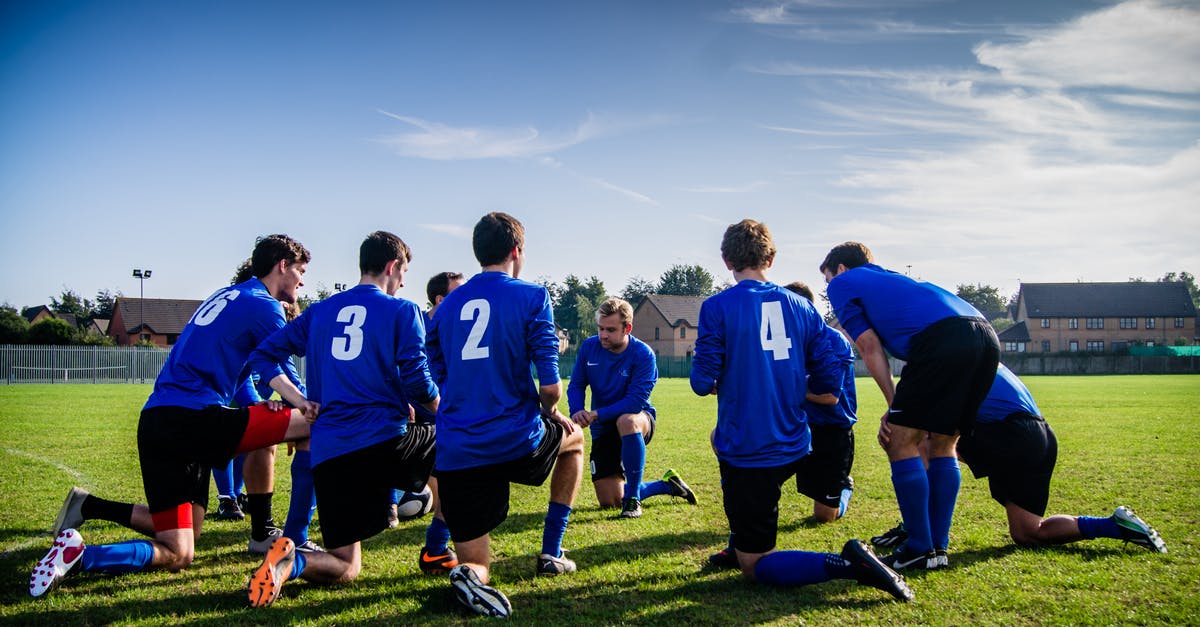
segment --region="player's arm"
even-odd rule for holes
[[[869,372],[883,394],[888,407],[890,407],[895,394],[895,385],[892,375],[889,361],[881,341],[873,329],[867,329],[855,339],[855,344]]]
[[[302,412],[310,421],[315,420],[320,406],[308,400],[296,383],[289,376],[284,367],[293,354],[303,356],[305,352],[310,318],[307,311],[299,317],[276,330],[260,342],[251,355],[247,363],[247,367],[269,381],[270,388],[278,392],[283,400]]]
[[[397,317],[396,337],[400,338],[395,355],[395,361],[400,379],[404,386],[406,396],[419,404],[430,413],[436,414],[439,399],[437,387],[431,375],[425,348],[424,328],[421,311],[414,303],[408,305]]]
[[[701,306],[697,339],[694,348],[694,356],[690,379],[690,384],[695,394],[702,396],[717,393],[719,375],[723,367],[724,355],[724,341],[718,308],[707,299]]]
[[[815,394],[811,392],[806,392],[806,400],[813,403],[823,405],[836,405],[839,401],[840,397],[831,393]]]
[[[571,376],[567,387],[568,413],[572,421],[581,426],[588,426],[592,420],[590,414],[586,409],[586,389],[589,383],[586,369],[587,355],[582,347],[574,363]]]
[[[567,417],[562,415],[558,407],[562,394],[562,387],[558,369],[558,338],[554,332],[553,316],[548,293],[543,287],[540,302],[536,307],[526,327],[526,344],[530,351],[537,374],[539,386],[539,398],[542,414],[562,425],[566,433],[573,433],[577,426]]]

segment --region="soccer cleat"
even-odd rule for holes
[[[76,529],[68,528],[59,533],[56,537],[50,550],[35,566],[30,576],[29,589],[30,595],[36,598],[41,596],[58,585],[71,571],[78,562],[85,548],[84,540]]]
[[[902,546],[892,554],[881,559],[881,561],[893,570],[897,571],[908,570],[932,570],[936,568],[937,560],[936,554],[933,550],[922,554],[914,553],[910,553]]]
[[[422,572],[428,574],[447,574],[452,569],[458,565],[456,553],[454,551],[447,548],[446,553],[437,555],[430,554],[427,547],[422,547],[419,557],[419,567]]]
[[[236,498],[227,496],[218,496],[218,508],[215,515],[217,519],[239,521],[244,520],[245,516],[242,510],[239,506]]]
[[[624,498],[622,501],[622,507],[618,517],[623,519],[638,518],[642,517],[642,508],[639,500],[635,498]]]
[[[244,492],[239,492],[236,497],[237,503],[240,509],[244,511],[248,508],[249,501],[248,500],[248,494]]]
[[[81,512],[81,506],[89,495],[88,491],[77,486],[71,488],[56,518],[52,532],[56,539],[65,529],[78,529],[86,521]]]
[[[389,509],[387,521],[387,525],[389,529],[396,529],[399,525],[398,506],[395,502],[389,505]]]
[[[478,614],[494,617],[509,617],[512,612],[511,604],[505,595],[498,590],[483,584],[474,571],[467,564],[461,564],[451,569],[449,576],[450,582],[455,592],[458,601]]]
[[[891,548],[896,547],[904,543],[908,538],[908,534],[902,521],[897,526],[889,530],[884,533],[870,538],[870,543],[874,546],[880,548]]]
[[[537,574],[542,575],[553,576],[575,572],[577,568],[575,562],[567,558],[565,549],[562,556],[556,557],[544,553],[540,554],[537,567]]]
[[[296,546],[296,551],[307,553],[326,553],[325,549],[310,539],[306,539],[302,544]]]
[[[710,554],[707,559],[708,565],[715,568],[730,569],[735,569],[740,567],[735,551],[728,547],[716,553]]]
[[[286,537],[280,536],[275,538],[268,551],[261,566],[257,569],[251,578],[248,587],[248,599],[251,607],[265,607],[276,601],[280,595],[284,584],[291,575],[295,560],[296,547],[293,541]]]
[[[668,469],[661,480],[671,485],[671,495],[683,498],[690,504],[697,505],[697,498],[694,491],[684,482],[681,476],[672,469]]]
[[[248,552],[257,555],[265,555],[273,545],[274,541],[279,538],[283,537],[283,530],[277,527],[271,526],[267,528],[268,535],[262,540],[255,540],[252,536],[249,541],[248,546]]]
[[[1167,548],[1159,533],[1137,515],[1128,506],[1118,506],[1112,516],[1120,531],[1123,540],[1137,545],[1154,552],[1167,553]]]
[[[929,568],[934,569],[949,568],[948,551],[945,549],[935,549],[934,553],[935,559],[934,564]]]
[[[907,602],[913,599],[913,592],[906,583],[904,578],[874,554],[868,546],[860,540],[852,539],[845,544],[840,556],[849,563],[854,570],[856,581],[861,584],[871,586],[889,593],[896,599]]]

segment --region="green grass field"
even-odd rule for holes
[[[966,469],[952,536],[951,569],[909,576],[917,597],[912,604],[895,603],[883,593],[840,581],[795,589],[774,589],[745,582],[736,573],[704,569],[706,555],[724,545],[726,524],[720,504],[717,465],[706,440],[715,419],[715,398],[696,398],[682,379],[661,380],[653,399],[659,410],[659,430],[648,450],[647,476],[653,478],[674,466],[700,494],[700,507],[660,496],[646,502],[643,519],[616,521],[612,510],[600,511],[586,476],[565,542],[581,571],[560,578],[538,578],[533,575],[547,490],[515,486],[511,516],[493,535],[493,582],[512,599],[515,621],[543,624],[747,624],[859,623],[872,624],[1195,624],[1200,618],[1198,548],[1200,492],[1200,376],[1105,376],[1097,377],[1030,377],[1026,381],[1059,436],[1060,450],[1049,513],[1107,515],[1119,504],[1128,504],[1162,533],[1171,552],[1162,556],[1109,539],[1046,549],[1015,549],[1009,542],[1003,510],[989,498],[986,483],[971,479]],[[407,523],[365,542],[363,575],[351,585],[326,588],[292,581],[274,606],[256,611],[246,607],[245,582],[260,560],[245,553],[249,524],[207,520],[194,565],[186,572],[72,577],[44,599],[31,599],[27,592],[29,570],[51,543],[48,529],[69,486],[80,485],[110,499],[142,500],[135,439],[137,416],[150,386],[0,386],[0,622],[15,624],[88,624],[269,623],[292,624],[454,624],[476,620],[458,607],[443,577],[422,576],[416,563],[426,520]],[[886,459],[873,440],[883,401],[870,379],[859,379],[861,424],[855,467],[856,492],[847,518],[819,527],[807,520],[812,504],[787,490],[781,505],[780,547],[836,552],[848,538],[866,538],[893,526],[898,519]],[[132,539],[134,533],[109,523],[91,522],[82,529],[89,544]],[[282,521],[287,503],[289,459],[280,452],[274,515]]]

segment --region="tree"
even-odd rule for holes
[[[956,295],[971,304],[990,320],[1007,316],[1007,301],[1001,295],[999,289],[993,286],[978,284],[973,286],[959,284],[956,289]]]
[[[700,296],[708,296],[714,293],[714,276],[701,266],[676,264],[662,274],[655,293],[667,295]]]
[[[1186,285],[1193,302],[1198,309],[1200,309],[1200,287],[1198,287],[1194,276],[1185,271],[1180,273],[1172,272],[1168,272],[1157,281],[1162,282],[1181,282]]]
[[[654,293],[656,288],[655,284],[639,276],[633,276],[621,292],[620,297],[630,303],[632,307],[636,309],[648,294]]]
[[[51,310],[55,313],[73,314],[78,324],[91,319],[93,307],[93,303],[86,299],[82,298],[72,290],[64,287],[63,291],[60,298],[51,297]]]
[[[21,344],[27,342],[27,333],[29,326],[28,322],[15,308],[6,304],[0,307],[0,344]]]
[[[107,289],[97,290],[96,299],[89,314],[88,320],[101,319],[112,319],[115,309],[115,302],[118,297],[124,296],[120,291],[114,293]]]
[[[569,333],[571,343],[576,345],[584,339],[596,333],[595,311],[608,296],[603,282],[593,275],[586,282],[573,275],[567,275],[557,301],[553,306],[554,318],[557,324]]]
[[[332,293],[325,284],[319,282],[315,297],[301,296],[297,296],[296,306],[301,313],[312,304],[328,298]]]
[[[78,337],[78,330],[65,320],[53,318],[48,318],[30,326],[27,335],[29,344],[52,345],[68,345],[74,343]]]

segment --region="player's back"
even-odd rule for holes
[[[851,344],[840,331],[827,325],[822,333],[831,348],[831,355],[842,375],[837,405],[826,405],[805,400],[805,409],[810,425],[825,425],[843,427],[851,427],[857,420],[857,402],[854,364],[855,360]]]
[[[244,379],[239,377],[251,352],[260,341],[285,324],[282,306],[256,277],[245,282],[219,290],[203,302],[193,315],[180,335],[155,383],[154,389],[145,407],[176,406],[197,409],[212,405],[230,405],[238,386]]]
[[[541,385],[558,383],[556,339],[548,292],[543,287],[510,277],[507,273],[490,271],[479,273],[450,293],[437,309],[430,331],[429,348],[436,375],[445,379],[438,414],[438,468],[448,470],[478,466],[514,459],[532,451],[542,434],[539,396],[531,368],[536,367]]]
[[[980,423],[988,423],[1002,421],[1011,414],[1020,412],[1040,416],[1040,411],[1029,390],[1019,378],[1002,363],[998,368],[996,376],[990,389],[976,416],[976,421]]]

